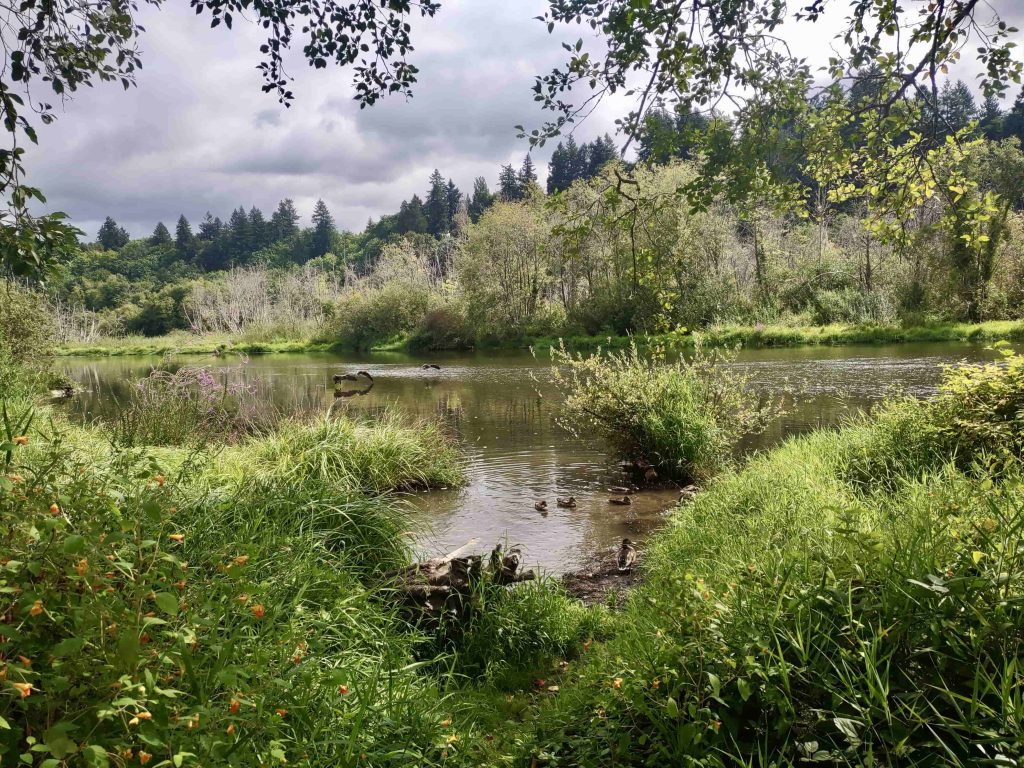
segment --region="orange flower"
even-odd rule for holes
[[[157,485],[163,487],[166,481],[165,475],[157,475],[153,478]]]
[[[348,694],[349,690],[347,685],[340,685],[338,689],[338,692],[340,695],[344,695]]]
[[[26,698],[31,695],[33,688],[32,684],[23,682],[16,682],[12,684],[15,689],[19,691],[21,698]]]
[[[657,690],[660,686],[660,680],[656,679],[651,684],[652,689]]]
[[[720,730],[721,726],[721,721],[719,720],[713,720],[712,725],[713,729],[717,732]]]
[[[17,657],[24,666],[29,667],[32,665],[32,660],[22,654]]]
[[[171,534],[167,537],[175,542],[181,542],[185,539],[184,534],[176,533],[178,534]]]
[[[16,474],[12,474],[7,477],[11,482],[16,484],[25,481],[22,475]]]
[[[251,607],[251,610],[256,619],[262,619],[265,613],[265,607],[261,604],[256,604]]]
[[[55,516],[59,515],[61,510],[57,503],[52,503],[49,508],[50,513]]]
[[[288,713],[287,709],[281,708],[277,708],[275,711],[278,716],[283,717]]]
[[[145,765],[151,760],[153,756],[149,753],[141,749],[138,755],[140,764]]]
[[[251,557],[248,555],[241,555],[236,557],[235,557],[233,561],[236,565],[240,566],[244,566],[248,561]]]
[[[41,600],[36,600],[33,604],[29,611],[30,615],[34,617],[40,615],[44,610],[43,605]]]
[[[29,437],[26,435],[19,436],[15,436],[12,441],[17,445],[23,446],[27,445],[29,441]]]
[[[187,581],[183,579],[176,582],[174,582],[173,586],[180,590],[185,590]]]
[[[446,720],[442,720],[440,724],[442,728],[446,728],[450,726],[452,721],[450,720],[452,719],[444,719]]]
[[[235,699],[231,699],[229,705],[229,712],[233,714],[238,712],[240,707],[240,702]]]
[[[75,568],[76,572],[80,577],[84,577],[86,575],[88,568],[88,559],[83,558],[76,564]]]
[[[236,729],[234,723],[227,725],[226,732],[229,736],[230,735],[234,733]]]
[[[535,687],[540,688],[544,687],[546,683],[546,679],[536,679],[534,682]]]
[[[621,689],[623,681],[624,680],[620,677],[613,679],[612,684],[613,688],[617,689]]]
[[[239,595],[237,599],[240,603],[244,604],[248,602],[250,598],[248,594],[244,594]]]

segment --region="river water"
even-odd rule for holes
[[[607,486],[624,484],[623,471],[598,440],[575,438],[556,424],[559,395],[550,379],[547,355],[524,352],[437,353],[428,356],[397,353],[271,355],[252,358],[242,366],[237,358],[187,357],[178,362],[225,369],[235,381],[245,383],[286,411],[316,413],[335,407],[368,414],[393,405],[413,415],[443,419],[466,455],[467,486],[410,496],[415,547],[423,554],[445,552],[478,537],[480,552],[500,541],[523,547],[526,561],[554,574],[571,570],[612,549],[625,535],[640,541],[663,520],[664,511],[678,495],[674,489],[640,492],[628,508],[609,504]],[[896,390],[923,397],[934,391],[944,365],[990,359],[995,355],[979,346],[963,344],[910,344],[889,346],[809,347],[742,351],[732,365],[748,373],[759,390],[783,395],[788,409],[765,433],[747,441],[742,450],[759,450],[795,433],[837,424]],[[97,359],[68,358],[65,370],[85,388],[68,407],[85,420],[109,416],[128,395],[128,388],[160,362],[160,358],[114,357]],[[366,393],[335,402],[332,374],[362,370],[372,373],[375,385]],[[576,509],[556,508],[555,496],[575,496]],[[547,499],[550,512],[544,517],[533,508],[536,499]],[[440,370],[422,368],[424,363],[437,364]]]

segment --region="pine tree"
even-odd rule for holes
[[[217,238],[221,233],[223,229],[223,224],[219,218],[213,218],[208,210],[205,216],[199,227],[198,238],[204,241],[211,242]]]
[[[283,199],[279,204],[270,221],[270,236],[273,242],[292,239],[298,232],[299,215],[292,199]]]
[[[463,197],[461,192],[450,178],[447,183],[446,191],[446,195],[448,211],[448,230],[451,231],[455,217],[460,207]]]
[[[938,110],[941,121],[940,130],[945,133],[952,134],[968,126],[978,115],[977,107],[970,89],[962,80],[958,80],[955,84],[951,85],[948,81],[944,84],[939,97]]]
[[[175,237],[175,247],[178,257],[183,260],[190,260],[194,258],[196,249],[195,240],[190,224],[185,216],[181,214],[177,222]]]
[[[472,222],[477,222],[485,210],[493,204],[494,197],[490,191],[485,178],[481,176],[476,178],[474,182],[473,193],[468,205],[468,213],[469,217]]]
[[[251,253],[249,220],[244,208],[241,206],[233,211],[228,222],[228,256],[230,261],[237,264],[246,263]]]
[[[428,223],[423,204],[418,195],[414,194],[409,201],[403,201],[396,217],[396,234],[417,233],[426,233],[428,229]],[[373,225],[367,227],[368,232]]]
[[[118,226],[112,218],[108,216],[98,231],[97,241],[104,250],[118,250],[128,243],[130,239],[128,232],[123,228]]]
[[[571,184],[571,177],[572,171],[570,166],[569,153],[563,143],[559,142],[552,154],[549,164],[546,186],[547,194],[554,194],[568,188]]]
[[[429,190],[424,207],[428,225],[428,231],[435,236],[439,236],[449,231],[450,225],[450,219],[448,203],[448,192],[444,179],[436,168],[429,178]]]
[[[249,246],[250,252],[255,252],[270,244],[269,228],[262,211],[258,208],[254,206],[250,209],[248,216],[249,230]]]
[[[322,198],[317,200],[312,217],[313,230],[311,242],[311,258],[322,256],[331,251],[336,233],[334,220]]]
[[[527,154],[518,173],[518,181],[520,198],[525,197],[533,187],[537,185],[537,174],[531,156]]]
[[[523,198],[518,176],[514,168],[509,164],[502,167],[499,173],[499,190],[498,194],[501,199],[505,201],[515,201]]]
[[[616,145],[610,136],[606,134],[597,139],[589,146],[586,158],[586,175],[582,178],[592,178],[598,175],[608,163],[616,159],[618,155]]]
[[[1005,115],[1003,121],[1003,137],[1017,137],[1024,145],[1024,87],[1015,100],[1011,109]]]
[[[991,140],[995,140],[1001,138],[1003,127],[1003,112],[998,98],[994,95],[989,95],[984,100],[979,118],[981,131],[985,137]]]
[[[148,241],[151,246],[158,246],[169,245],[172,241],[169,231],[162,221],[158,223]]]

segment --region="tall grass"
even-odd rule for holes
[[[918,406],[893,405],[870,420],[796,439],[728,474],[677,513],[646,554],[646,584],[631,596],[612,641],[593,650],[577,684],[543,713],[526,755],[552,765],[799,765],[809,761],[835,765],[950,765],[1011,764],[1024,749],[1021,684],[1024,680],[1024,488],[1019,461],[1019,433],[1012,430],[1020,411],[1005,407],[1021,396],[1018,358],[999,366],[978,366],[950,373],[938,399]],[[883,459],[903,442],[897,461]]]

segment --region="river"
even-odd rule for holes
[[[332,374],[366,369],[375,379],[370,392],[345,399],[341,407],[359,414],[394,405],[413,415],[443,419],[458,440],[466,456],[468,482],[464,487],[409,496],[416,548],[424,555],[448,551],[476,536],[481,551],[499,540],[523,547],[526,561],[554,574],[574,569],[613,548],[624,536],[639,540],[659,525],[677,493],[674,489],[638,493],[631,507],[610,506],[606,487],[623,483],[622,469],[597,440],[574,438],[556,424],[559,395],[550,379],[548,357],[521,352],[436,353],[288,354],[254,357],[242,366],[237,358],[187,356],[178,362],[227,369],[234,380],[244,382],[288,412],[324,412],[335,403]],[[785,393],[786,411],[765,433],[745,442],[743,451],[764,449],[789,435],[836,424],[898,390],[921,397],[934,391],[944,364],[991,359],[994,353],[965,344],[907,344],[888,346],[807,347],[742,351],[732,365],[750,374],[753,384],[764,392]],[[160,361],[157,357],[66,358],[65,369],[85,389],[69,406],[80,419],[107,417],[126,398],[131,382],[145,376]],[[556,508],[555,496],[574,496],[579,503],[575,509]],[[544,517],[533,508],[535,499],[547,499],[550,512]],[[437,364],[441,369],[423,369],[423,363]]]

